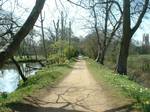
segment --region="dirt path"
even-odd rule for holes
[[[114,106],[105,93],[100,85],[94,80],[92,76],[89,72],[86,66],[86,64],[84,60],[79,60],[74,67],[73,71],[61,82],[56,86],[49,91],[48,94],[46,94],[44,98],[32,97],[27,99],[29,103],[25,104],[20,104],[23,108],[17,111],[26,112],[120,112],[113,110]],[[125,111],[120,111],[123,112],[127,112]]]

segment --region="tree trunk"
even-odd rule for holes
[[[35,55],[35,59],[38,60],[38,57],[36,49],[34,45],[33,44],[33,48]]]
[[[143,8],[140,15],[139,16],[137,20],[137,22],[133,28],[131,29],[130,9],[130,0],[124,0],[123,3],[123,10],[124,8],[123,13],[123,35],[121,45],[119,56],[118,61],[117,68],[117,72],[121,74],[127,74],[127,61],[129,49],[131,39],[133,35],[137,30],[139,27],[146,12],[148,8],[149,2],[149,0],[145,0],[145,2],[143,6]]]
[[[131,23],[130,18],[130,0],[124,0],[123,5],[124,3],[123,9],[124,7],[123,16],[123,35],[121,45],[119,56],[117,67],[117,72],[120,74],[127,74],[127,61],[129,49],[130,41],[132,36],[131,34],[131,30],[130,25],[131,25],[130,21]]]
[[[108,29],[108,23],[109,13],[111,6],[108,5],[108,3],[106,3],[105,12],[106,10],[105,14],[106,12],[105,17],[105,23],[104,36],[103,46],[101,54],[100,64],[104,65],[105,54],[106,50],[106,43],[108,39],[107,35]],[[108,0],[105,1],[108,2]]]
[[[47,51],[45,42],[45,38],[43,26],[44,18],[43,20],[42,11],[40,15],[41,21],[41,29],[42,35],[43,47],[44,52],[46,60],[47,60]]]
[[[97,57],[95,61],[98,62],[100,62],[101,56],[101,50],[99,46],[98,48],[98,52]]]
[[[105,56],[107,48],[106,50],[106,46],[105,46],[102,51],[101,55],[100,64],[104,65]]]
[[[93,10],[94,18],[94,28],[96,32],[97,42],[98,51],[97,52],[97,57],[95,61],[98,62],[100,62],[101,54],[101,45],[99,32],[98,28],[97,24],[98,25],[97,15],[96,14],[95,7],[93,7],[92,10]]]
[[[36,0],[36,3],[33,9],[32,10],[32,11],[24,24],[21,28],[13,37],[13,38],[12,42],[11,42],[7,44],[1,49],[0,50],[0,69],[3,66],[6,60],[12,57],[19,48],[20,45],[23,40],[32,29],[35,23],[38,18],[39,14],[40,14],[45,2],[45,0]]]
[[[71,48],[70,50],[71,42],[71,30],[72,32],[71,25],[71,20],[69,23],[69,36],[68,40],[69,52],[69,58],[68,56],[69,60],[70,60],[72,56],[71,55]]]
[[[121,45],[119,56],[117,66],[117,71],[119,74],[123,74],[126,75],[127,73],[127,61],[129,49],[130,43],[130,38],[123,38]],[[126,36],[130,37],[129,33],[124,36],[128,37]]]

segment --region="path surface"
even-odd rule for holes
[[[25,109],[23,109],[17,111],[28,112],[119,112],[117,111],[113,111],[114,105],[107,97],[105,93],[103,91],[102,87],[94,80],[92,76],[89,72],[86,66],[86,64],[84,60],[81,60],[76,63],[72,72],[61,82],[58,85],[51,89],[45,97],[41,99],[42,98],[34,97],[28,98],[28,100],[31,104],[32,101],[32,105],[28,104],[25,104],[21,106]]]

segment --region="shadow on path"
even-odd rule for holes
[[[63,94],[59,94],[57,100],[54,102],[50,102],[41,100],[36,97],[30,96],[29,96],[25,98],[24,97],[24,102],[11,103],[6,106],[10,108],[14,111],[13,112],[17,111],[18,112],[83,112],[85,111],[80,111],[75,109],[76,106],[83,108],[91,112],[96,112],[87,107],[79,103],[81,101],[85,99],[78,100],[80,101],[72,102],[71,102],[67,100],[62,97]],[[54,105],[52,104],[59,105],[59,107],[49,107],[52,105]],[[41,105],[48,105],[46,104],[50,105],[48,107],[44,107]],[[59,99],[61,98],[64,100],[60,102]],[[67,107],[71,107],[71,109],[66,109]],[[69,89],[65,91],[66,93]]]
[[[21,112],[82,112],[84,111],[73,110],[69,110],[59,107],[61,108],[51,107],[45,107],[35,106],[30,104],[22,103],[12,103],[14,104],[10,104],[9,107],[13,110]]]
[[[104,111],[105,112],[133,112],[133,108],[131,107],[135,104],[133,103],[134,104],[129,104],[118,107],[108,110]]]
[[[48,103],[54,104],[54,102],[47,102],[41,101],[37,99],[34,99],[34,101],[27,101],[31,103],[32,104],[17,102],[19,103],[13,103],[6,105],[13,110],[13,112],[17,111],[18,112],[99,112],[98,110],[96,111],[91,110],[87,108],[85,109],[88,111],[81,111],[74,109],[76,108],[66,109],[66,107],[71,106],[72,106],[72,107],[77,105],[82,107],[85,108],[81,105],[69,102],[55,102],[58,104],[64,104],[60,107],[44,107],[40,106],[41,104],[45,105],[46,104],[50,104]],[[104,112],[133,112],[132,107],[133,104],[127,104],[129,105],[125,105],[115,108],[113,108],[109,110],[103,111]],[[34,102],[37,101],[36,103]]]

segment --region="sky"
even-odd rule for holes
[[[84,27],[88,24],[87,21],[85,21],[88,16],[88,11],[87,11],[84,9],[69,3],[68,1],[64,0],[47,0],[43,10],[44,18],[45,16],[44,26],[47,27],[53,27],[53,20],[57,21],[58,18],[60,18],[60,14],[61,10],[65,10],[65,12],[67,12],[68,17],[68,21],[71,21],[72,23],[72,29],[74,33],[75,36],[82,37],[86,36],[89,32],[89,29],[88,29]],[[24,22],[30,13],[34,5],[36,0],[18,0],[20,6],[15,8],[14,10],[14,6],[16,6],[13,4],[15,0],[8,0],[12,2],[10,3],[6,3],[3,7],[4,9],[8,11],[12,11],[13,10],[16,16],[18,17],[22,16],[21,17],[22,24]],[[150,32],[149,28],[150,24],[149,20],[145,19],[143,19],[143,21],[140,27],[135,34],[133,38],[135,40],[142,41],[142,37],[144,33],[150,33]],[[39,19],[36,23],[38,25],[40,25]],[[26,10],[19,8],[22,7],[26,9]],[[69,22],[66,24],[69,25]]]

